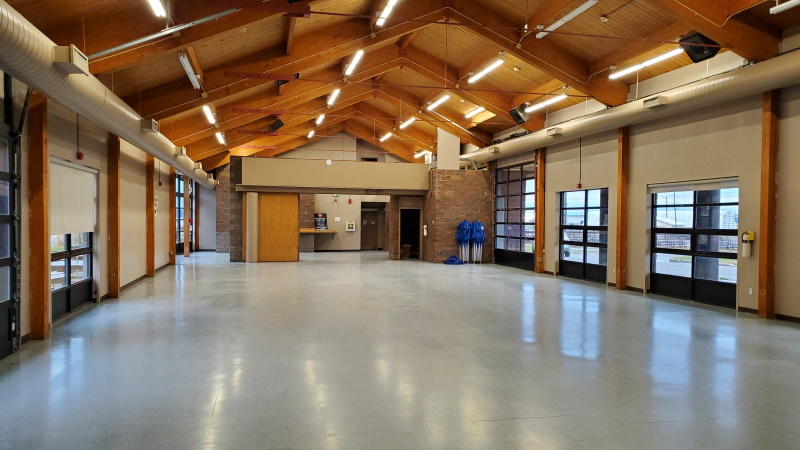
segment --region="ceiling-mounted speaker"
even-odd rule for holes
[[[511,117],[515,120],[517,124],[522,125],[526,123],[530,118],[530,114],[525,111],[527,105],[523,104],[509,111]]]
[[[276,119],[273,123],[268,126],[268,130],[272,133],[276,132],[277,131],[284,126],[284,122],[280,119]]]
[[[693,62],[695,63],[707,60],[714,57],[720,50],[719,43],[696,31],[686,36],[679,41],[683,49]]]

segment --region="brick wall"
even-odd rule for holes
[[[428,236],[423,239],[423,260],[440,263],[452,255],[459,256],[459,249],[455,239],[455,232],[459,223],[464,220],[481,222],[485,225],[487,240],[483,248],[483,262],[491,262],[493,253],[493,220],[494,216],[493,199],[494,182],[491,171],[455,170],[431,170],[430,193],[426,198],[423,213],[423,221],[428,227]]]
[[[400,254],[399,236],[400,228],[400,196],[391,196],[390,201],[387,205],[386,212],[386,219],[388,232],[385,242],[385,249],[389,251],[389,258],[393,260],[400,260]]]
[[[315,228],[315,223],[314,217],[315,209],[315,194],[299,194],[299,224],[300,228]],[[315,251],[315,235],[311,234],[301,234],[299,241],[299,251],[302,253],[310,253]]]
[[[228,194],[230,191],[230,165],[227,165],[222,168],[218,169],[216,173],[216,179],[220,181],[216,191],[224,194],[216,196],[216,253],[228,253],[230,249],[230,197]]]
[[[244,262],[243,235],[243,231],[242,224],[243,220],[242,201],[242,194],[236,191],[236,186],[241,184],[242,176],[242,166],[241,157],[232,156],[229,166],[230,173],[229,176],[229,199],[230,223],[229,227],[230,235],[230,262]]]

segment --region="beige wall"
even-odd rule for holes
[[[196,191],[199,198],[199,209],[200,215],[199,222],[199,250],[216,250],[216,190],[209,189],[201,186],[195,185],[198,186]]]
[[[800,318],[800,276],[800,239],[798,239],[798,224],[800,224],[800,85],[783,91],[783,99],[778,172],[779,187],[778,192],[778,213],[776,257],[776,280],[777,288],[776,309],[777,313]]]
[[[145,275],[146,271],[146,231],[145,227],[146,195],[145,153],[129,144],[123,141],[121,147],[121,184],[120,188],[121,254],[120,282],[123,286]]]
[[[361,250],[361,195],[342,195],[334,198],[331,194],[316,194],[315,199],[315,213],[327,213],[329,230],[336,231],[337,235],[315,235],[315,250],[321,251],[342,250]],[[356,222],[356,232],[347,232],[345,226],[348,221]],[[336,217],[341,217],[340,223],[335,221]]]
[[[170,221],[169,206],[169,166],[161,161],[155,160],[155,194],[157,201],[155,223],[156,248],[155,257],[155,265],[156,269],[163,267],[169,263],[169,230],[175,225]],[[161,186],[158,185],[160,180]]]

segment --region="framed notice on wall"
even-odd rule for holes
[[[346,222],[346,231],[351,232],[357,231],[356,230],[356,223],[354,222]]]
[[[328,231],[327,214],[325,213],[314,213],[315,221],[315,231]]]

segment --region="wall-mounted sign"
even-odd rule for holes
[[[356,230],[356,223],[354,222],[346,222],[346,231],[351,232],[357,231]]]

